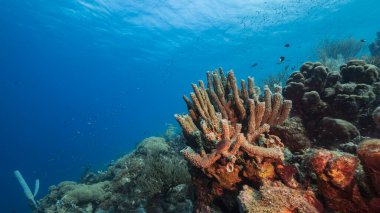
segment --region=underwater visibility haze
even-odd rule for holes
[[[380,99],[380,41],[380,2],[376,0],[210,0],[168,0],[90,0],[42,1],[0,0],[0,164],[1,212],[193,212],[237,212],[375,212],[380,209],[380,168],[375,164],[380,162]],[[39,193],[24,193],[23,177],[33,192],[35,179],[39,180]],[[247,92],[239,81],[253,76],[255,86],[249,87],[253,80],[246,80]],[[274,203],[268,190],[276,191],[273,196],[284,198]],[[253,193],[260,193],[264,200],[253,200]],[[342,196],[348,189],[352,193],[350,198]],[[364,153],[375,153],[368,158]],[[335,170],[341,175],[336,179]]]

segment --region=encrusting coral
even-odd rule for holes
[[[266,183],[261,187],[259,191],[253,189],[247,185],[243,186],[243,190],[239,192],[238,200],[240,204],[240,212],[255,213],[259,212],[260,213],[287,213],[291,212],[304,213],[314,213],[323,212],[323,208],[322,204],[318,201],[314,194],[310,189],[304,190],[298,190],[290,188],[285,186],[281,183],[277,182],[271,183]]]
[[[313,150],[310,156],[307,160],[308,164],[315,176],[317,184],[316,188],[321,197],[324,201],[326,208],[334,212],[380,212],[380,168],[379,164],[380,156],[380,139],[366,139],[360,143],[358,147],[357,156],[342,152],[332,151],[324,149],[319,149]]]
[[[193,91],[190,95],[191,99],[184,97],[189,113],[185,115],[175,115],[176,118],[183,130],[184,135],[187,140],[188,147],[181,152],[193,167],[192,177],[196,190],[196,212],[209,212],[214,208],[213,203],[216,199],[222,200],[227,210],[234,211],[236,207],[235,199],[229,199],[225,197],[235,193],[244,185],[248,183],[257,187],[268,181],[282,181],[285,187],[298,188],[298,184],[293,177],[296,171],[293,167],[284,165],[284,146],[278,136],[268,134],[271,127],[284,123],[288,116],[292,106],[292,102],[283,98],[281,92],[281,87],[276,86],[273,95],[268,86],[264,86],[264,97],[259,97],[258,90],[254,85],[254,78],[248,77],[248,86],[245,81],[241,79],[241,86],[239,90],[233,70],[227,73],[226,77],[221,68],[219,71],[207,72],[207,89],[202,81],[199,81],[199,86],[192,84]]]
[[[327,207],[334,210],[344,212],[370,212],[364,198],[361,194],[357,183],[354,178],[355,172],[359,163],[359,159],[355,156],[347,154],[341,154],[326,150],[317,150],[313,152],[310,161],[310,165],[313,172],[317,175],[318,191],[325,200]]]

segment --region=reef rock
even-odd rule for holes
[[[302,120],[298,117],[292,117],[288,119],[287,119],[284,124],[271,127],[271,133],[278,136],[284,144],[288,149],[294,152],[299,152],[308,148],[311,146],[311,142],[309,138],[306,136],[306,132],[305,128],[302,123]]]
[[[355,171],[360,161],[355,156],[347,154],[340,154],[326,150],[315,150],[310,159],[310,165],[317,178],[318,187],[318,191],[323,197],[326,203],[328,209],[340,212],[370,212],[368,205],[359,190],[358,184],[355,181]]]

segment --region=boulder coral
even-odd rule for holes
[[[380,105],[380,69],[374,65],[368,64],[362,60],[352,60],[340,66],[340,71],[332,71],[319,62],[306,62],[300,67],[300,71],[297,71],[291,74],[283,91],[284,97],[293,101],[293,105],[292,114],[300,117],[307,131],[308,136],[313,140],[317,140],[321,144],[331,144],[330,138],[325,138],[320,136],[321,131],[319,127],[329,118],[334,119],[339,119],[343,122],[350,123],[357,129],[361,136],[380,137],[380,132],[376,128],[376,107]],[[352,137],[346,137],[345,140],[334,140],[335,146],[340,144],[349,142]],[[346,134],[343,132],[333,132],[341,135]],[[356,130],[352,130],[356,133],[353,135],[359,135]]]

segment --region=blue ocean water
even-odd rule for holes
[[[305,61],[316,60],[314,49],[319,41],[326,38],[338,39],[348,37],[373,41],[379,29],[380,2],[376,0],[297,0],[205,1],[201,0],[165,1],[84,0],[42,1],[0,0],[0,166],[1,212],[29,212],[27,202],[12,170],[19,169],[30,184],[38,177],[42,183],[38,198],[45,196],[49,186],[64,180],[78,180],[85,169],[102,169],[114,159],[132,150],[139,141],[148,136],[162,134],[169,123],[175,123],[173,114],[187,111],[181,95],[190,92],[190,83],[205,78],[205,71],[221,67],[227,70],[234,69],[238,79],[253,75],[258,85],[270,74],[283,70],[286,65],[297,67]],[[280,56],[286,56],[285,63],[277,64]],[[291,44],[288,49],[283,46],[287,43]],[[257,62],[257,67],[250,67]]]

